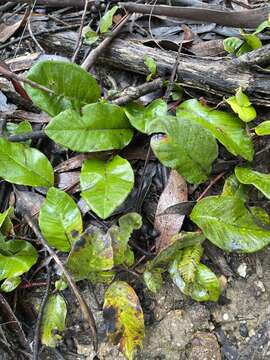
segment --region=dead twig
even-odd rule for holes
[[[82,15],[81,22],[80,26],[77,40],[74,53],[71,61],[74,62],[75,62],[78,54],[79,53],[82,42],[82,34],[84,23],[85,18],[88,6],[88,0],[85,0],[85,4],[83,13]]]
[[[206,188],[198,198],[196,201],[198,202],[199,201],[204,197],[205,197],[205,196],[212,187],[215,184],[224,176],[226,172],[221,172],[223,173],[218,174],[215,178],[211,180],[209,184]]]

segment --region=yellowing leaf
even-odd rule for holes
[[[122,281],[118,281],[110,285],[105,294],[105,299],[103,309],[103,315],[105,323],[107,327],[107,333],[110,341],[114,343],[119,343],[120,351],[130,360],[134,359],[137,350],[143,346],[144,334],[144,318],[142,309],[138,298],[134,290],[126,283]]]
[[[255,129],[256,134],[260,136],[265,135],[270,135],[270,121],[268,120],[269,121],[265,121],[259,124]]]

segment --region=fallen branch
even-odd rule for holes
[[[205,7],[180,7],[174,6],[152,5],[137,4],[132,2],[120,3],[123,8],[130,12],[134,12],[138,13],[172,17],[174,18],[215,23],[219,25],[248,28],[255,28],[262,22],[268,18],[270,7],[267,6],[256,10],[234,11],[218,10]]]
[[[60,8],[69,7],[83,8],[84,6],[85,1],[83,0],[36,0],[36,6],[37,5],[44,5],[44,6]],[[34,0],[10,0],[9,2],[15,3],[16,4],[23,3],[34,4],[35,2]],[[6,0],[0,0],[0,4],[5,4],[6,2]],[[94,1],[89,1],[89,5],[94,3]]]

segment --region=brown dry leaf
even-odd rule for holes
[[[220,56],[225,53],[225,52],[223,44],[223,40],[219,39],[215,40],[212,40],[201,42],[197,44],[192,45],[189,49],[189,51],[198,56],[203,56],[201,57],[208,56]]]
[[[58,188],[62,190],[67,191],[72,194],[76,193],[76,192],[80,191],[80,172],[76,171],[74,172],[67,172],[61,173],[57,175],[57,184]]]
[[[155,217],[154,228],[159,231],[160,235],[157,239],[156,246],[156,252],[158,253],[165,248],[170,244],[170,240],[173,235],[179,232],[182,226],[185,216],[177,214],[162,215],[158,216],[161,214],[169,207],[176,204],[187,201],[188,197],[188,192],[187,185],[185,179],[174,170],[172,170],[169,177],[168,182],[163,192],[160,197],[157,208]]]
[[[1,23],[0,26],[0,43],[5,43],[20,27],[24,25],[28,15],[28,11],[27,10],[23,16],[19,16],[16,14],[8,19],[8,24],[4,23]],[[19,21],[18,19],[19,17]]]
[[[34,192],[28,191],[20,191],[16,190],[15,192],[16,198],[16,211],[22,215],[25,213],[25,209],[28,209],[27,210],[32,217],[36,216],[40,213],[39,212],[44,200],[43,196]]]

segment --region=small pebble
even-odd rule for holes
[[[242,263],[237,269],[237,273],[243,278],[245,278],[247,275],[247,265],[246,263]]]
[[[223,319],[224,321],[228,321],[229,319],[229,315],[226,313],[223,314]]]
[[[259,288],[262,293],[264,293],[266,291],[265,288],[265,287],[262,281],[259,281],[255,282],[255,283],[258,288]]]

